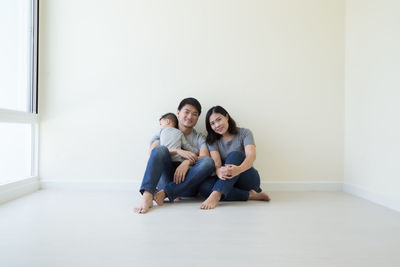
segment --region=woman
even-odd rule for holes
[[[215,106],[208,111],[206,117],[206,127],[208,134],[206,141],[216,168],[216,176],[211,177],[201,184],[200,189],[200,194],[207,198],[200,206],[201,209],[214,209],[220,200],[231,201],[264,200],[269,201],[269,196],[260,190],[260,177],[256,169],[252,167],[256,157],[256,150],[253,136],[250,130],[243,128],[238,128],[235,122],[224,108],[220,106]]]

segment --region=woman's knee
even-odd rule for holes
[[[261,183],[259,174],[257,170],[253,167],[250,168],[250,169],[242,173],[239,180],[237,182],[235,186],[241,189],[246,190],[259,190],[260,184]]]
[[[225,162],[225,164],[233,164],[237,165],[242,163],[246,157],[246,156],[243,152],[237,151],[231,151],[227,156]]]

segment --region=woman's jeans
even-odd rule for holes
[[[214,191],[222,192],[222,196],[221,200],[228,201],[247,201],[249,198],[249,191],[254,190],[261,193],[260,184],[260,177],[256,169],[252,167],[246,171],[241,173],[233,178],[228,180],[222,180],[215,176],[210,177],[205,181],[201,184],[199,190],[201,195],[206,198]],[[231,164],[239,166],[243,162],[246,157],[244,153],[238,151],[234,151],[229,153],[225,161],[225,165],[227,164]]]
[[[215,169],[214,162],[210,157],[205,157],[195,163],[188,171],[183,182],[179,184],[174,183],[173,179],[176,168],[180,165],[180,162],[172,162],[168,148],[160,145],[153,149],[149,158],[143,179],[140,190],[141,193],[147,191],[154,195],[157,187],[164,190],[170,201],[172,201],[176,198],[182,196],[186,196],[193,192],[197,192],[198,187],[204,180],[208,178]]]

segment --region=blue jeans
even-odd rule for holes
[[[213,192],[211,191],[217,191],[222,193],[222,197],[221,200],[228,201],[247,201],[249,198],[249,191],[254,190],[261,193],[260,182],[260,177],[257,170],[252,167],[246,171],[241,173],[233,178],[229,180],[222,180],[215,176],[210,177],[200,185],[199,191],[202,196],[206,198]],[[229,153],[225,161],[225,164],[231,164],[239,166],[243,162],[246,157],[244,153],[238,151],[234,151]]]
[[[173,183],[173,178],[176,168],[181,164],[178,162],[172,162],[168,148],[160,145],[153,149],[149,158],[143,179],[140,189],[141,194],[142,192],[147,191],[154,195],[157,185],[160,189],[164,189],[165,193],[171,202],[176,198],[181,196],[186,195],[190,192],[196,191],[198,187],[215,169],[214,162],[210,157],[205,157],[195,163],[188,171],[183,182],[179,184]]]

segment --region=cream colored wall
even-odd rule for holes
[[[400,1],[391,0],[376,1],[372,0],[348,0],[346,6],[346,77],[345,96],[346,102],[345,145],[345,182],[361,189],[388,199],[400,198],[400,166],[399,162],[400,140],[400,125],[399,120],[400,108],[399,104],[400,94],[400,33],[399,29],[400,21]]]
[[[264,181],[343,181],[344,81],[344,1],[330,0],[291,0],[257,1],[253,0],[165,1],[116,1],[41,0],[40,66],[40,177],[44,180],[111,180],[128,179],[140,181],[146,164],[149,138],[158,127],[158,116],[168,111],[175,111],[180,100],[188,96],[194,96],[202,103],[204,112],[216,103],[224,106],[238,122],[239,126],[250,128],[255,135],[258,152],[256,164]],[[200,130],[204,130],[204,113],[197,125]]]

